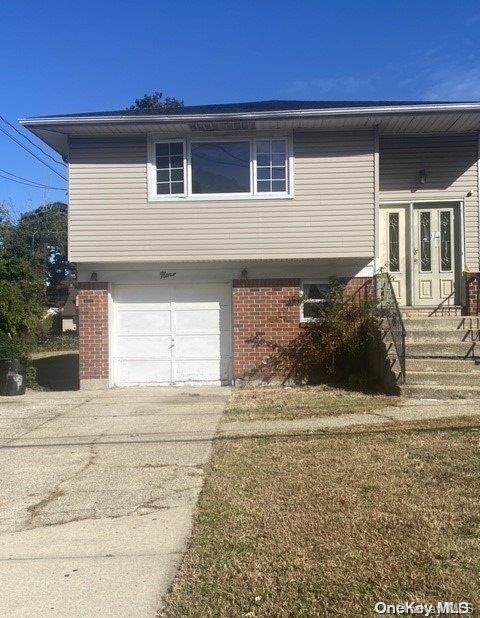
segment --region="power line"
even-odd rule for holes
[[[26,182],[0,174],[0,178],[6,179],[16,183],[32,187],[33,188],[43,188],[61,191],[65,191],[65,189],[60,188],[42,184],[38,183],[33,183],[28,181]]]
[[[30,183],[33,184],[45,187],[50,185],[46,185],[43,183],[20,176],[8,171],[1,168],[0,167],[0,172],[9,176],[13,176],[13,177]]]
[[[57,164],[62,165],[66,167],[65,162],[59,161],[54,157],[43,149],[26,135],[24,134],[11,123],[7,120],[0,114],[0,119],[22,137],[39,150],[46,156],[50,159]]]
[[[66,181],[67,179],[48,163],[44,161],[34,152],[23,144],[17,139],[8,133],[5,129],[0,126],[0,131],[3,133],[13,141],[18,144],[21,148],[25,150],[41,163],[47,167],[61,178]]]

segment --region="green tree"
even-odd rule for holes
[[[12,338],[17,338],[31,331],[42,317],[44,310],[45,285],[37,269],[28,258],[10,250],[14,243],[15,230],[16,226],[10,217],[8,210],[4,205],[0,205],[0,335]]]
[[[180,100],[173,97],[164,97],[163,93],[157,91],[150,94],[144,94],[143,97],[136,99],[133,105],[127,108],[130,110],[141,110],[150,111],[174,109],[180,108],[184,106],[183,100]]]
[[[75,279],[76,273],[75,268],[68,260],[68,241],[67,226],[68,206],[60,201],[43,205],[36,209],[23,214],[15,225],[10,222],[5,238],[5,250],[8,255],[27,261],[46,287],[46,293],[50,304],[62,304],[65,300],[69,284]]]
[[[75,277],[75,269],[67,260],[67,204],[56,202],[43,205],[32,211],[25,213],[17,220],[13,220],[6,205],[0,205],[0,335],[12,338],[21,338],[34,330],[44,317],[46,304],[61,304],[66,297],[69,282]]]

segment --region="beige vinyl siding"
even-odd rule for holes
[[[294,135],[294,199],[248,199],[229,201],[147,201],[147,138],[71,138],[70,143],[69,187],[70,205],[70,259],[77,262],[159,261],[298,258],[374,257],[374,132],[299,132]]]
[[[477,135],[462,136],[420,137],[383,137],[380,141],[380,201],[385,200],[413,201],[422,200],[463,199],[465,206],[465,247],[466,261],[469,268],[476,270],[478,266],[479,254],[478,152]],[[418,174],[421,169],[426,169],[427,181],[423,186],[418,184]],[[470,191],[472,196],[466,197]]]

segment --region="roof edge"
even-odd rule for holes
[[[52,125],[97,124],[110,124],[114,123],[127,124],[139,124],[156,122],[161,123],[178,122],[192,122],[206,120],[217,120],[234,119],[249,120],[267,118],[303,117],[326,116],[355,115],[375,115],[406,113],[418,113],[464,111],[480,111],[480,102],[473,103],[453,103],[398,105],[374,107],[349,107],[322,109],[308,109],[242,112],[205,113],[186,115],[164,115],[160,116],[155,114],[138,116],[127,115],[123,116],[58,116],[22,118],[17,121],[22,125],[28,127]]]

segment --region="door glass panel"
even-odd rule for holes
[[[399,213],[389,213],[389,255],[388,260],[390,272],[399,272],[400,268],[399,249]]]
[[[450,271],[452,267],[452,258],[451,235],[451,213],[448,211],[442,211],[440,214],[440,228],[441,242],[440,246],[441,250],[441,271]]]
[[[431,257],[431,225],[430,212],[424,211],[420,213],[420,270],[424,272],[427,271],[431,271],[432,262]]]

